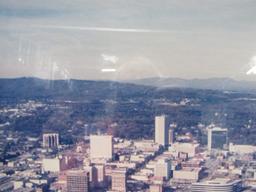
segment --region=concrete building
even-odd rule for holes
[[[163,192],[163,186],[160,184],[151,184],[150,187],[150,192]]]
[[[160,146],[161,145],[157,144],[152,140],[136,140],[138,141],[134,141],[133,145],[138,149],[139,149],[146,152],[155,152],[159,150]]]
[[[197,143],[185,143],[175,142],[170,148],[169,146],[169,151],[170,151],[177,156],[181,153],[188,154],[186,155],[190,158],[195,156],[199,151],[199,144]]]
[[[227,146],[228,142],[228,130],[226,128],[222,128],[214,126],[215,125],[211,125],[207,127],[208,135],[208,141],[207,139],[208,144],[207,145],[209,153],[212,149],[223,149]]]
[[[168,137],[169,145],[171,145],[175,142],[174,131],[174,130],[171,126],[168,131]]]
[[[156,116],[155,119],[155,143],[165,146],[169,145],[168,144],[168,135],[169,125],[167,117],[164,115],[160,116]]]
[[[89,183],[91,188],[95,187],[97,184],[97,175],[96,168],[92,165],[87,165],[89,166],[84,166],[83,169],[85,171],[88,173],[89,173]]]
[[[241,180],[234,180],[234,181],[227,179],[223,179],[223,178],[221,179],[216,179],[208,181],[202,182],[193,183],[192,186],[192,192],[200,192],[204,191],[213,192],[217,191],[220,192],[240,192],[242,188],[241,186],[242,184]]]
[[[97,177],[97,186],[104,186],[105,184],[105,166],[103,165],[95,165]]]
[[[126,169],[119,168],[117,169],[112,170],[111,178],[112,182],[112,191],[121,192],[126,192],[127,188],[127,178]]]
[[[89,164],[91,165],[87,165],[83,167],[83,171],[84,170],[89,173],[89,178],[91,188],[92,187],[101,187],[105,185],[105,167],[102,163],[102,165],[95,165]]]
[[[88,192],[90,191],[89,186],[89,173],[85,171],[81,170],[72,170],[67,172],[67,192]]]
[[[190,183],[197,182],[198,181],[200,177],[201,169],[183,169],[179,170],[174,170],[173,173],[173,180],[177,181],[176,182],[186,183]]]
[[[57,133],[43,133],[43,147],[46,148],[57,148],[59,145],[59,134]]]
[[[90,158],[93,159],[106,159],[111,160],[113,157],[113,139],[111,135],[90,135]]]
[[[58,158],[46,158],[42,160],[42,170],[46,172],[50,171],[51,172],[57,172],[61,171],[61,161],[63,161],[63,160],[57,157]]]
[[[230,143],[229,146],[229,152],[233,153],[244,154],[252,153],[256,152],[256,146],[250,145],[236,145],[232,143]]]
[[[161,177],[166,179],[167,180],[169,179],[170,175],[171,168],[170,161],[171,160],[165,159],[159,159],[155,166],[154,172],[154,176],[157,177]]]

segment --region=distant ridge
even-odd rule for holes
[[[220,90],[241,91],[251,91],[255,92],[256,90],[256,82],[250,81],[239,81],[229,78],[219,78],[199,79],[190,79],[190,80],[178,78],[162,78],[154,77],[152,78],[148,78],[128,81],[128,82],[140,85],[147,85],[154,86],[160,88],[184,88],[205,89]]]
[[[85,98],[92,99],[102,98],[102,94],[108,99],[125,96],[128,97],[135,95],[145,96],[145,93],[152,94],[156,88],[159,89],[167,89],[171,88],[192,89],[228,91],[232,91],[250,93],[256,93],[256,82],[248,81],[239,81],[228,78],[193,79],[192,80],[188,80],[176,78],[151,78],[127,81],[112,81],[102,80],[98,81],[94,80],[77,80],[73,79],[67,80],[48,80],[31,77],[22,77],[20,78],[0,78],[0,98],[17,98],[21,99],[36,98],[50,98],[61,99],[68,98],[82,100]]]
[[[147,86],[137,85],[129,83],[124,83],[109,81],[80,80],[71,79],[69,80],[47,80],[38,78],[30,77],[23,77],[19,78],[0,78],[0,98],[15,98],[20,99],[45,98],[66,99],[66,98],[82,100],[86,98],[89,99],[93,99],[102,98],[103,94],[107,100],[124,94],[122,91],[116,92],[119,90],[124,90],[126,95],[129,96],[136,94],[142,95],[144,89],[152,89]]]

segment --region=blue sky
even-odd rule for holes
[[[36,76],[43,78],[66,79],[70,78],[83,79],[131,79],[157,76],[164,77],[196,78],[229,77],[237,79],[255,80],[254,73],[246,73],[255,66],[256,44],[256,0],[172,0],[164,1],[142,0],[125,0],[87,1],[47,0],[43,1],[35,0],[10,0],[8,1],[0,1],[0,77]],[[116,69],[106,73],[103,69],[107,68]]]

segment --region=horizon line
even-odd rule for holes
[[[110,79],[88,79],[76,78],[72,78],[64,79],[66,78],[53,79],[40,77],[34,76],[18,76],[16,77],[0,77],[0,79],[20,79],[24,78],[31,79],[38,79],[50,81],[68,81],[72,80],[83,81],[103,81],[126,82],[130,82],[142,80],[153,79],[171,79],[188,80],[203,80],[220,79],[224,79],[236,81],[241,82],[241,81],[250,82],[256,82],[256,80],[246,80],[240,79],[240,80],[230,77],[218,77],[200,78],[190,78],[172,77],[159,77],[155,76],[149,77],[140,78],[132,79],[114,79],[116,80]]]

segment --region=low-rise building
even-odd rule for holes
[[[193,183],[192,186],[192,192],[213,191],[224,192],[240,192],[242,189],[242,184],[241,180],[233,180],[222,178],[218,178],[213,180],[202,182]]]
[[[199,180],[201,173],[201,169],[199,168],[191,168],[189,169],[174,170],[173,173],[173,181],[179,183],[190,183],[197,182]]]
[[[256,152],[256,146],[250,145],[236,145],[232,143],[230,143],[229,146],[229,152],[233,153],[244,154],[248,153],[252,153]]]
[[[199,144],[197,143],[183,143],[178,142],[174,143],[170,148],[169,146],[169,151],[172,151],[174,155],[175,153],[177,157],[180,153],[184,153],[187,154],[189,158],[192,157],[194,157],[199,151]]]

